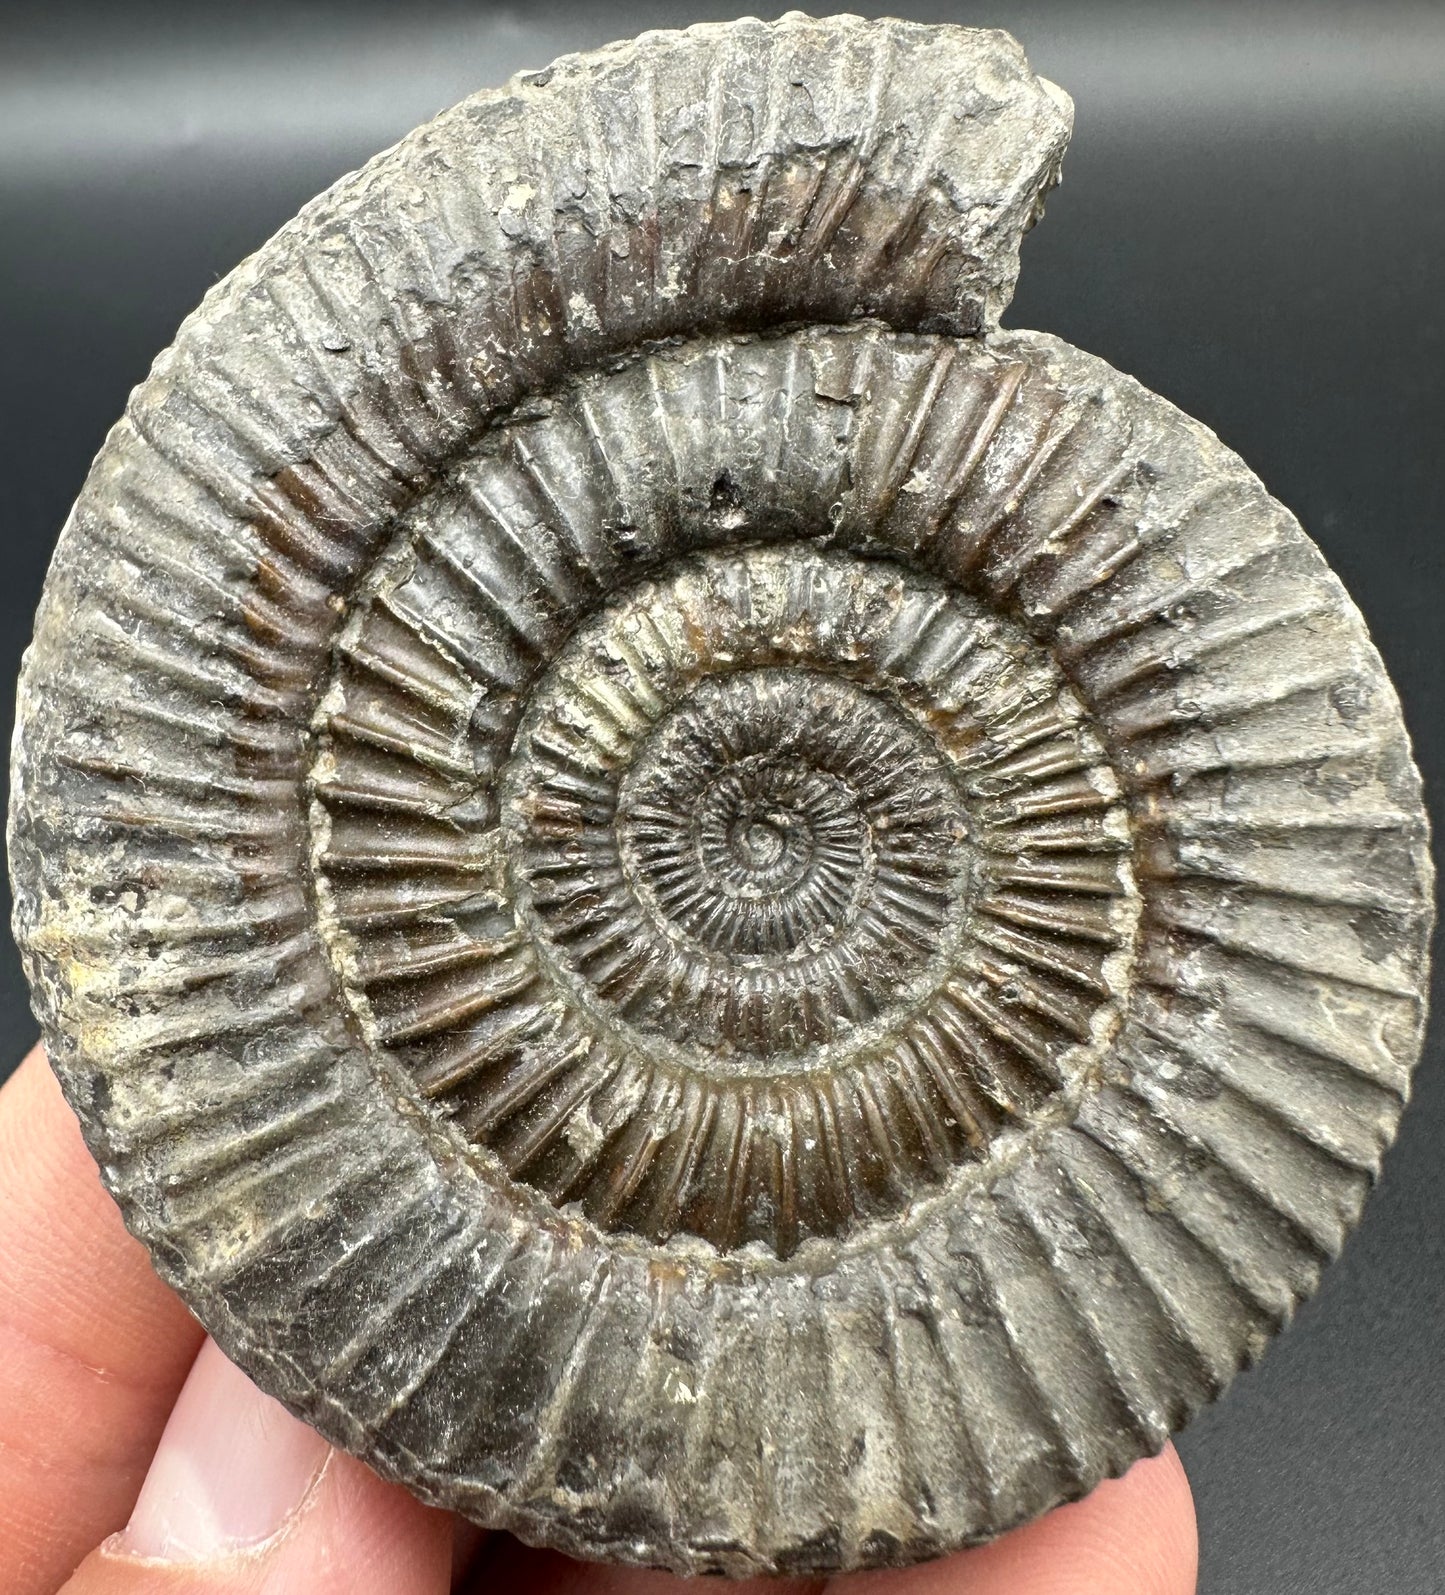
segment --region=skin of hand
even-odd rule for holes
[[[42,1053],[37,1047],[0,1092],[0,1587],[10,1595],[471,1595],[683,1595],[714,1588],[755,1595],[1192,1595],[1196,1588],[1197,1540],[1190,1489],[1172,1447],[1088,1496],[982,1548],[900,1572],[703,1585],[658,1573],[577,1563],[482,1531],[420,1503],[324,1442],[232,1367],[152,1270],[144,1249],[125,1230]]]

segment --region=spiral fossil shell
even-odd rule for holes
[[[1419,1045],[1430,886],[1421,798],[1394,695],[1358,615],[1294,520],[1207,430],[1099,361],[1043,333],[999,331],[1022,236],[1059,169],[1070,108],[1002,33],[798,16],[667,33],[564,62],[452,109],[319,199],[207,297],[110,434],[60,542],[22,680],[11,831],[17,926],[51,1056],[127,1219],[221,1344],[298,1413],[425,1497],[575,1554],[737,1574],[902,1563],[990,1537],[1153,1452],[1286,1322],[1354,1221],[1396,1124]]]

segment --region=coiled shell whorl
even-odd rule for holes
[[[660,34],[561,63],[455,107],[319,199],[210,294],[137,392],[96,462],[58,548],[23,677],[11,825],[17,928],[50,1054],[127,1220],[223,1347],[296,1412],[426,1498],[574,1554],[735,1575],[903,1563],[991,1537],[1151,1453],[1266,1345],[1341,1246],[1394,1132],[1420,1042],[1430,885],[1421,797],[1394,694],[1355,609],[1294,520],[1210,432],[1104,364],[1044,334],[999,331],[1024,233],[1059,171],[1070,108],[1002,33],[799,16]]]

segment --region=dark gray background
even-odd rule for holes
[[[1445,629],[1440,477],[1445,460],[1445,266],[1445,4],[1126,3],[903,0],[883,11],[1011,28],[1038,69],[1067,87],[1078,104],[1075,144],[1045,224],[1029,238],[1011,324],[1049,329],[1127,370],[1215,428],[1299,514],[1362,607],[1400,689],[1427,783],[1445,794],[1440,648]],[[0,584],[0,678],[13,679],[52,544],[107,426],[201,293],[323,186],[455,98],[562,53],[642,30],[739,14],[724,0],[498,4],[151,4],[125,0],[0,1],[0,497],[6,569]],[[1436,1595],[1445,1588],[1445,1330],[1445,1079],[1437,1043],[1422,1062],[1414,1104],[1363,1227],[1296,1328],[1180,1441],[1198,1495],[1206,1595]],[[34,1036],[16,958],[0,945],[0,1077]]]

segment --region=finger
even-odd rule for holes
[[[730,1592],[752,1591],[759,1595],[861,1595],[1194,1595],[1197,1575],[1197,1541],[1192,1499],[1183,1468],[1171,1446],[1159,1457],[1139,1463],[1120,1480],[1107,1481],[1083,1501],[1059,1509],[985,1547],[906,1570],[838,1576],[832,1579],[758,1580],[728,1586]],[[534,1551],[500,1535],[468,1588],[480,1595],[525,1588],[529,1595],[691,1595],[697,1584],[661,1574],[579,1563],[553,1553]]]
[[[50,1595],[92,1546],[126,1521],[149,1460],[203,1335],[179,1301],[155,1276],[144,1249],[126,1231],[40,1049],[35,1048],[0,1093],[0,1587],[10,1595]]]
[[[700,1595],[701,1590],[715,1587],[719,1595],[818,1595],[826,1588],[827,1579],[770,1578],[723,1583],[715,1580],[681,1579],[665,1573],[580,1562],[553,1552],[530,1549],[508,1535],[497,1535],[488,1543],[488,1551],[465,1588],[469,1595],[512,1595],[523,1590],[528,1595]]]
[[[451,1581],[455,1519],[424,1506],[397,1486],[385,1483],[356,1460],[331,1449],[321,1437],[260,1391],[208,1341],[186,1381],[126,1529],[93,1551],[65,1586],[62,1595],[447,1595]]]
[[[899,1573],[868,1573],[837,1578],[828,1585],[829,1595],[1194,1595],[1197,1578],[1197,1535],[1191,1492],[1181,1463],[1171,1445],[1158,1457],[1139,1462],[1118,1480],[1106,1481],[1080,1502],[1064,1506],[986,1546]]]
[[[488,1533],[478,1525],[457,1516],[454,1523],[452,1558],[451,1586],[454,1591],[461,1591],[468,1585],[470,1572],[479,1565]]]

